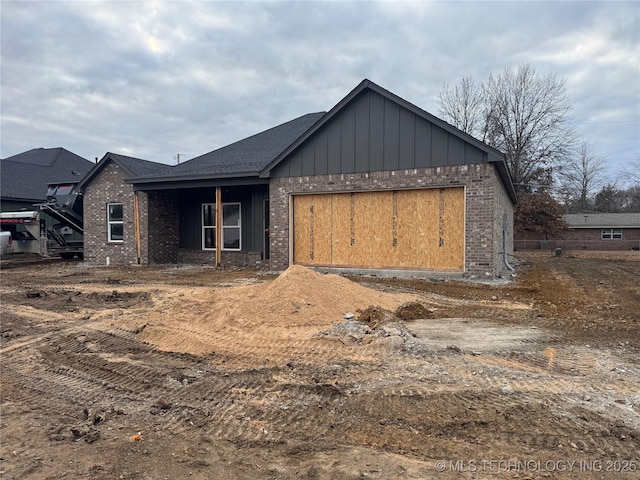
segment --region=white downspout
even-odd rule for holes
[[[507,246],[508,224],[508,216],[505,212],[503,215],[503,258],[504,264],[510,272],[515,272],[515,269],[508,263],[507,254]]]

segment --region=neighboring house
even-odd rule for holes
[[[562,248],[570,249],[607,250],[623,250],[640,249],[640,213],[586,213],[584,214],[567,214],[563,217],[569,225],[569,231],[564,234],[561,242]]]
[[[79,182],[95,164],[63,148],[37,148],[0,160],[0,177],[1,185],[0,194],[1,206],[0,211],[17,211],[23,209],[31,210],[34,203],[41,203],[46,200],[48,183],[61,182]]]
[[[173,167],[108,153],[81,182],[85,204],[85,260],[94,263],[205,263],[242,266],[268,265],[274,272],[286,269],[292,263],[317,267],[367,269],[399,269],[464,273],[469,276],[496,277],[504,272],[507,255],[513,252],[513,209],[517,197],[503,156],[499,152],[366,79],[327,113],[311,113]],[[135,166],[146,166],[137,172]]]
[[[561,238],[538,240],[515,240],[517,250],[552,250],[558,248],[569,250],[640,250],[640,213],[582,213],[580,214],[565,214],[564,219],[568,225],[568,230],[563,233]]]

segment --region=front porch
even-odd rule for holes
[[[146,211],[142,201],[140,214],[143,220],[140,234],[143,238],[146,223],[147,241],[141,241],[140,263],[167,263],[208,264],[218,266],[253,267],[268,267],[269,249],[269,197],[268,182],[255,184],[198,186],[146,191],[148,205]]]

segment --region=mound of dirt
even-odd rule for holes
[[[401,304],[417,300],[414,295],[386,293],[367,288],[338,275],[321,274],[304,267],[295,265],[290,267],[273,281],[249,285],[213,289],[205,288],[191,291],[187,297],[177,292],[160,300],[162,314],[144,320],[146,327],[137,334],[139,339],[166,350],[201,355],[212,353],[229,368],[231,364],[242,367],[252,364],[270,365],[286,363],[286,359],[312,352],[315,357],[329,358],[336,354],[336,345],[316,343],[313,339],[318,332],[344,320],[345,314],[374,305],[393,313]],[[139,327],[140,322],[134,324],[131,316],[121,317],[126,324],[120,326],[130,331]]]
[[[427,309],[422,303],[416,302],[407,302],[399,307],[395,312],[395,316],[399,319],[404,321],[408,321],[420,319],[433,318],[434,315],[432,310]]]
[[[365,309],[361,310],[357,310],[358,314],[358,321],[365,323],[373,327],[386,323],[399,320],[406,321],[429,318],[433,318],[433,312],[420,303],[415,301],[411,301],[402,304],[393,312],[379,306],[370,305]]]
[[[358,310],[358,314],[357,320],[360,322],[365,323],[373,327],[395,320],[394,313],[379,306],[370,305],[370,306],[363,310]]]
[[[292,265],[269,285],[261,284],[249,287],[257,294],[247,296],[247,300],[238,305],[232,313],[233,317],[246,326],[255,324],[276,326],[322,326],[342,319],[345,313],[357,311],[373,304],[392,311],[408,299],[406,295],[384,293],[364,287],[341,276],[332,274],[321,274],[299,265]]]

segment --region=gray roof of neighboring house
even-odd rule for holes
[[[93,167],[94,163],[63,148],[37,148],[0,160],[0,171],[1,183],[0,196],[5,199],[9,199],[38,202],[46,200],[47,184],[59,182],[77,182]]]
[[[571,228],[640,228],[640,213],[586,213],[582,214],[565,214],[564,218]]]
[[[136,176],[135,183],[144,183],[145,180],[154,181],[180,180],[223,177],[257,176],[259,172],[320,119],[326,112],[308,114],[259,133],[162,171],[156,172],[142,173]]]
[[[109,161],[113,161],[123,168],[129,177],[134,177],[152,175],[171,170],[173,167],[168,165],[114,153],[107,152],[99,162],[82,179],[79,183],[78,188],[82,190],[104,167]]]

